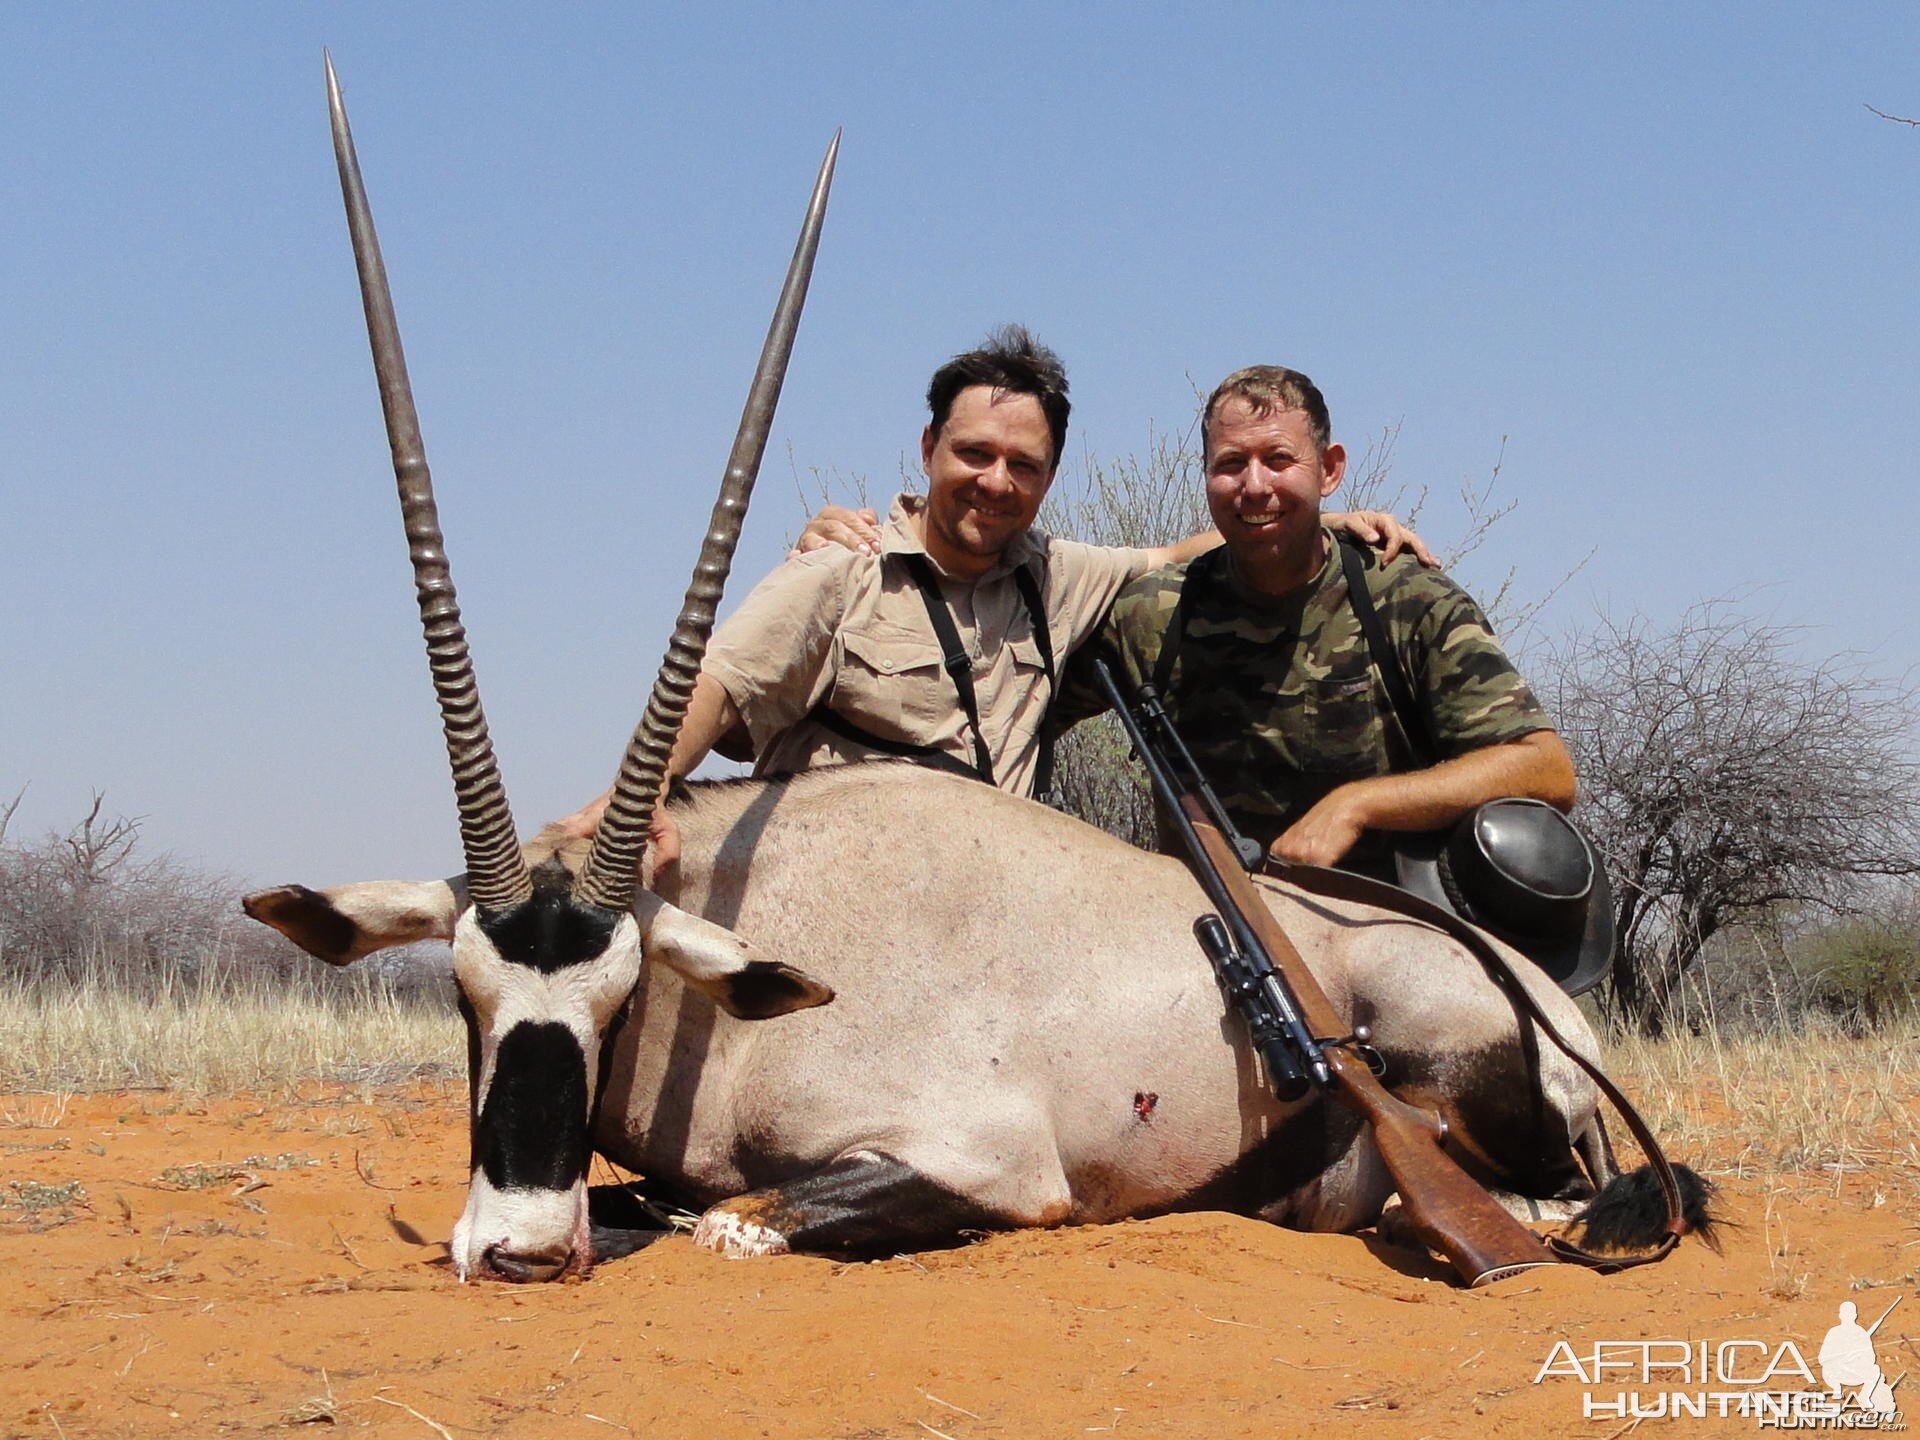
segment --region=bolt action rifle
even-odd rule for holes
[[[1348,1029],[1248,877],[1264,858],[1258,844],[1238,834],[1150,684],[1143,684],[1131,704],[1103,659],[1093,668],[1148,773],[1162,810],[1171,816],[1193,870],[1216,913],[1201,915],[1193,928],[1229,1001],[1244,1020],[1278,1097],[1298,1100],[1312,1088],[1329,1093],[1365,1118],[1416,1236],[1447,1258],[1467,1285],[1475,1288],[1563,1257],[1497,1204],[1440,1146],[1448,1131],[1444,1119],[1392,1096],[1368,1061],[1379,1061],[1365,1026]]]

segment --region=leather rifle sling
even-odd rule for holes
[[[1580,1053],[1549,1019],[1508,962],[1483,934],[1455,914],[1397,887],[1352,872],[1292,863],[1271,866],[1267,872],[1308,892],[1389,910],[1428,924],[1463,944],[1482,964],[1501,991],[1537,1025],[1553,1044],[1590,1078],[1615,1109],[1646,1156],[1660,1186],[1667,1209],[1667,1232],[1653,1252],[1640,1256],[1600,1256],[1553,1236],[1548,1242],[1557,1254],[1573,1262],[1612,1272],[1665,1258],[1689,1228],[1672,1166],[1648,1124],[1630,1100],[1599,1066]]]

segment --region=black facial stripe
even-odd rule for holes
[[[536,888],[530,900],[504,912],[477,911],[477,924],[507,963],[549,973],[596,958],[607,949],[621,914],[575,901],[565,886],[564,871],[557,882],[546,874],[536,871]]]
[[[474,1152],[485,1177],[496,1189],[523,1188],[566,1190],[584,1178],[588,1165],[586,1060],[574,1034],[560,1023],[526,1021],[515,1024],[502,1039],[497,1051],[491,1084],[474,1131]]]

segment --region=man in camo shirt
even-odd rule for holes
[[[1320,504],[1340,483],[1347,456],[1331,438],[1325,399],[1307,377],[1278,366],[1257,366],[1231,374],[1210,396],[1201,420],[1207,500],[1225,547],[1148,574],[1122,591],[1097,637],[1080,653],[1054,719],[1062,726],[1106,707],[1086,668],[1100,655],[1132,686],[1152,680],[1236,824],[1284,861],[1349,867],[1391,879],[1391,852],[1383,832],[1440,830],[1491,798],[1529,796],[1568,810],[1574,799],[1573,765],[1551,722],[1501,649],[1476,602],[1447,577],[1404,555],[1388,562],[1360,546],[1361,572],[1416,711],[1410,736],[1396,714],[1351,604],[1339,544],[1321,522]]]

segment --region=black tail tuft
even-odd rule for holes
[[[1645,1166],[1610,1181],[1573,1223],[1580,1229],[1580,1245],[1595,1251],[1625,1251],[1649,1249],[1659,1243],[1667,1229],[1667,1208],[1662,1189],[1650,1166]],[[1721,1247],[1717,1227],[1724,1223],[1709,1210],[1716,1187],[1688,1167],[1676,1164],[1673,1168],[1689,1233],[1697,1236],[1718,1253]]]

